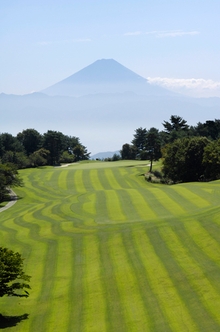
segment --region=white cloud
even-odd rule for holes
[[[134,32],[128,32],[123,35],[125,36],[135,36],[143,34],[141,31],[136,31]]]
[[[71,39],[67,40],[53,41],[43,41],[38,43],[38,45],[44,46],[48,45],[59,44],[77,43],[90,42],[92,41],[92,39],[86,38],[80,38],[78,39]]]
[[[214,81],[210,79],[197,79],[193,78],[187,79],[165,78],[157,77],[151,78],[153,77],[148,77],[148,83],[158,85],[174,91],[183,93],[189,95],[199,97],[211,97],[215,96],[220,97],[220,81]]]
[[[123,35],[126,36],[130,36],[147,35],[152,35],[156,37],[157,38],[174,37],[180,37],[188,35],[191,36],[197,35],[200,33],[197,31],[192,31],[174,30],[166,30],[164,31],[156,31],[140,32],[142,31],[128,32]]]
[[[175,30],[177,31],[163,31],[159,32],[159,30],[156,34],[156,37],[160,38],[169,37],[181,37],[187,35],[194,36],[192,35],[197,35],[200,33],[197,31],[188,31],[190,32],[179,30]]]

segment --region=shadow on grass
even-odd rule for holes
[[[25,314],[18,316],[9,316],[1,315],[0,313],[0,329],[3,329],[15,326],[24,320],[28,319],[29,314]]]

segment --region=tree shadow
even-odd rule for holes
[[[18,316],[9,316],[1,315],[0,313],[0,329],[3,329],[15,326],[24,320],[28,319],[29,314],[25,314]]]

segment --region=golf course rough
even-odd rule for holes
[[[10,208],[0,213],[0,227],[1,245],[20,252],[24,258],[24,268],[26,273],[32,276],[30,297],[26,299],[9,297],[2,297],[0,303],[0,313],[4,319],[0,326],[8,331],[36,332],[43,331],[111,332],[182,331],[220,331],[220,182],[179,184],[171,186],[147,183],[143,175],[149,168],[144,161],[120,161],[118,162],[92,162],[73,164],[65,168],[51,167],[21,170],[20,174],[24,181],[24,187],[15,189],[19,200]]]

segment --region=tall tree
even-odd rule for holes
[[[1,147],[0,151],[1,153],[0,157],[2,157],[6,151],[19,152],[24,152],[24,149],[22,145],[17,138],[12,135],[8,133],[3,133],[1,134],[0,135]]]
[[[126,143],[122,146],[122,150],[120,151],[121,157],[124,160],[132,160],[136,159],[136,153],[137,153],[136,149],[133,145]]]
[[[42,136],[37,130],[33,129],[27,129],[17,134],[17,138],[23,146],[25,150],[25,151],[28,156],[38,150],[42,145]]]
[[[3,297],[5,295],[10,296],[27,297],[30,295],[26,289],[31,289],[28,283],[30,280],[30,276],[26,275],[23,270],[23,260],[21,256],[18,252],[14,252],[8,248],[0,247],[0,297]]]
[[[204,136],[209,138],[215,140],[219,138],[220,138],[220,120],[215,119],[215,121],[209,120],[204,123],[199,122],[195,128],[196,133],[200,136]]]
[[[43,139],[43,148],[49,151],[50,153],[48,156],[48,161],[50,165],[55,165],[59,163],[59,160],[62,153],[64,149],[65,141],[65,136],[60,132],[49,130],[44,134]]]
[[[86,160],[90,159],[89,158],[89,154],[91,153],[88,153],[86,147],[82,146],[84,145],[79,144],[77,145],[73,148],[73,153],[75,157],[75,161]]]
[[[131,143],[132,143],[135,148],[136,148],[137,152],[137,157],[140,158],[147,159],[145,158],[146,136],[147,132],[146,128],[144,128],[140,127],[135,130],[135,134],[133,135],[134,137]]]
[[[189,128],[186,121],[182,117],[175,115],[171,115],[170,119],[170,123],[169,121],[165,121],[161,124],[164,126],[163,139],[165,143],[172,142],[177,139],[180,138],[187,136]]]
[[[183,130],[187,130],[189,126],[187,125],[187,121],[182,118],[182,117],[175,115],[171,115],[170,120],[170,122],[166,121],[165,121],[162,123],[167,133],[171,133],[173,130],[178,131]]]
[[[21,178],[19,177],[16,166],[13,164],[0,164],[0,202],[4,200],[8,194],[9,187],[11,187],[22,186],[23,182]]]
[[[146,140],[145,147],[147,154],[147,159],[151,160],[150,161],[150,173],[152,170],[153,161],[156,161],[160,159],[161,157],[161,140],[159,130],[153,127],[149,129],[146,134]]]
[[[203,164],[205,168],[205,177],[209,180],[213,180],[220,179],[220,139],[216,140],[218,141],[213,141],[208,144],[205,148],[204,151],[203,160]]]

